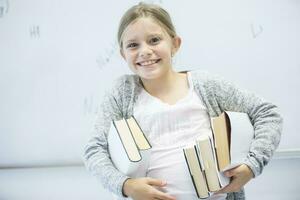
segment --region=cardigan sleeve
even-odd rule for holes
[[[267,165],[274,153],[279,144],[281,136],[283,120],[279,113],[278,108],[274,104],[267,101],[253,93],[239,88],[233,84],[219,77],[215,77],[212,81],[211,85],[214,91],[215,97],[221,110],[229,111],[242,112],[247,113],[254,127],[254,138],[251,144],[250,149],[248,153],[247,158],[245,158],[244,163],[250,167],[253,172],[255,177],[261,174],[265,165]]]
[[[92,135],[89,139],[84,149],[83,157],[85,165],[90,172],[100,181],[105,189],[107,189],[120,197],[123,197],[122,188],[123,188],[123,184],[128,177],[116,169],[111,160],[108,151],[107,137],[112,119],[117,119],[121,116],[120,112],[119,107],[116,102],[120,96],[118,95],[113,95],[113,91],[105,94],[97,114],[93,130]]]

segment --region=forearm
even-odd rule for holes
[[[123,174],[115,168],[109,157],[109,155],[106,149],[101,146],[101,141],[97,138],[93,138],[95,137],[91,138],[84,151],[84,161],[87,168],[102,184],[104,188],[108,189],[110,191],[119,196],[122,196],[122,189],[124,181],[128,178],[128,177]]]
[[[122,187],[124,182],[128,177],[115,168],[112,162],[108,151],[108,147],[107,138],[112,120],[114,120],[118,118],[120,114],[118,107],[111,94],[107,93],[104,97],[97,114],[94,125],[93,133],[84,149],[84,161],[87,168],[102,184],[104,188],[105,188],[117,195],[122,197]]]
[[[278,146],[280,141],[282,128],[282,124],[283,120],[278,111],[278,108],[272,103],[268,102],[254,94],[247,91],[244,91],[234,87],[231,89],[232,93],[228,98],[225,105],[225,110],[228,110],[247,113],[249,116],[254,128],[254,138],[251,144],[248,155],[244,163],[250,167],[253,172],[255,177],[259,175],[262,171],[264,166],[268,163],[275,151]]]
[[[250,147],[249,153],[245,162],[252,170],[255,177],[259,175],[262,171],[264,166],[269,162],[279,144],[281,136],[283,119],[279,114],[275,105],[268,103],[264,102],[257,107],[253,112],[249,114],[253,122],[254,130],[255,134],[254,139]]]

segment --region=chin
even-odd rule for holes
[[[161,70],[157,69],[156,70],[150,71],[138,71],[138,73],[137,73],[141,78],[149,80],[156,79],[162,76],[163,72]]]
[[[135,66],[130,69],[133,69],[133,72],[143,79],[150,80],[152,80],[157,79],[161,77],[167,72],[167,68],[166,67],[161,65],[162,64],[156,64],[156,65],[151,67],[147,67]]]

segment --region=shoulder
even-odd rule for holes
[[[136,84],[136,81],[138,81],[138,79],[137,75],[131,74],[125,74],[118,77],[118,78],[114,80],[113,85],[113,87],[119,87],[125,85],[123,84],[132,85]]]
[[[122,106],[123,113],[127,113],[125,111],[131,106],[137,96],[140,89],[142,87],[139,80],[140,80],[138,76],[136,75],[130,74],[126,74],[121,76],[114,80],[112,86],[107,90],[105,95],[108,99],[110,102],[117,103],[121,108]]]
[[[136,88],[138,88],[137,81],[138,83],[139,79],[136,75],[131,75],[127,74],[119,77],[113,81],[110,87],[107,88],[105,92],[102,99],[102,104],[101,109],[106,111],[108,113],[112,113],[112,116],[114,116],[114,119],[121,119],[119,118],[126,115],[128,111],[127,110],[130,105],[136,94]]]
[[[221,76],[220,75],[211,73],[207,71],[201,70],[191,70],[190,73],[194,83],[199,84],[205,87],[215,87],[221,85],[225,85],[230,84],[227,80],[223,79],[225,78]]]
[[[131,74],[126,74],[118,77],[118,78],[113,81],[112,85],[109,90],[108,92],[113,94],[122,92],[122,93],[127,90],[132,90],[134,88],[139,87],[139,79],[137,75]]]
[[[245,92],[244,88],[240,88],[237,84],[230,81],[229,81],[222,76],[218,74],[213,74],[209,72],[200,70],[193,70],[195,71],[191,71],[191,75],[193,82],[194,86],[196,90],[203,94],[208,95],[212,97],[216,97],[216,96],[224,98],[228,98],[232,95],[242,92],[242,91]]]

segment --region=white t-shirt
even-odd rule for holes
[[[183,152],[183,148],[194,144],[196,138],[204,134],[211,135],[211,131],[208,114],[206,108],[194,90],[190,73],[188,72],[189,90],[188,94],[173,105],[170,105],[151,95],[143,89],[138,98],[135,104],[134,111],[134,115],[139,124],[152,146],[151,157],[146,176],[167,181],[167,185],[163,189],[163,191],[176,197],[177,200],[198,200],[197,196],[194,189],[185,160]],[[218,200],[222,200],[226,198],[226,194],[220,194],[218,195],[213,195],[208,199]]]

